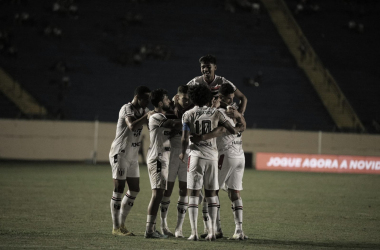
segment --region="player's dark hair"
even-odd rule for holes
[[[223,83],[220,87],[218,91],[221,95],[226,96],[230,94],[234,93],[234,89],[231,84],[227,83]]]
[[[178,93],[181,94],[187,94],[188,92],[189,87],[186,85],[182,85],[178,87]]]
[[[154,107],[158,107],[159,102],[163,101],[164,98],[167,93],[168,93],[165,89],[159,88],[160,89],[153,90],[151,93],[151,103],[152,103]]]
[[[206,105],[211,101],[212,97],[212,93],[208,86],[201,84],[197,85],[195,85],[190,87],[189,90],[189,97],[194,104],[200,106],[202,106]]]
[[[199,63],[210,64],[215,64],[216,66],[216,57],[210,54],[206,54],[208,55],[203,56],[199,59]]]
[[[151,91],[148,87],[144,86],[139,86],[135,88],[134,94],[136,97],[136,95],[140,97],[141,96],[142,96],[146,93],[150,93]]]

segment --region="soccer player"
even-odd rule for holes
[[[190,143],[190,153],[188,157],[187,176],[187,185],[189,197],[189,205],[188,209],[192,232],[188,240],[198,240],[197,223],[199,197],[200,189],[204,186],[206,199],[208,202],[208,210],[211,222],[211,227],[208,235],[205,239],[211,241],[216,239],[215,233],[216,225],[216,215],[218,203],[216,192],[219,188],[218,179],[217,159],[218,159],[216,144],[216,138],[207,140],[203,140],[198,143]],[[234,128],[227,120],[225,116],[217,109],[206,106],[211,100],[212,96],[210,89],[206,86],[201,84],[190,87],[189,96],[195,107],[185,112],[182,119],[183,126],[183,130],[181,142],[182,146],[182,151],[179,157],[183,162],[189,142],[190,133],[199,135],[206,134],[216,128],[221,123],[232,135],[240,131],[239,127]]]
[[[141,133],[143,125],[147,124],[147,116],[151,111],[147,107],[149,103],[151,89],[145,86],[138,86],[134,92],[134,97],[132,101],[122,106],[120,110],[116,130],[116,136],[111,146],[109,154],[112,173],[112,177],[114,181],[114,189],[110,205],[113,225],[112,234],[123,236],[133,236],[134,234],[126,229],[125,222],[128,215],[140,190],[139,183],[139,176],[140,178],[138,159],[138,153],[141,142]],[[128,190],[123,199],[123,197],[126,181],[128,185]]]
[[[219,157],[218,164],[218,180],[221,188],[228,190],[228,196],[231,201],[235,224],[235,232],[231,239],[242,240],[248,238],[244,233],[242,228],[243,216],[243,205],[240,193],[242,189],[242,180],[244,172],[245,160],[244,152],[242,148],[242,136],[241,132],[234,135],[223,131],[221,135],[220,131],[215,130],[207,134],[203,135],[203,139],[217,137],[216,139]],[[222,84],[219,90],[221,101],[221,105],[226,108],[218,108],[221,112],[226,113],[226,109],[230,116],[234,117],[232,120],[229,116],[227,119],[231,124],[236,125],[236,121],[238,118],[244,131],[246,124],[242,115],[236,111],[237,107],[235,103],[233,103],[234,95],[234,88],[229,84]],[[220,214],[218,209],[217,220],[217,232],[222,235],[222,232],[220,222]],[[198,136],[193,136],[191,141],[196,142],[200,140]]]
[[[171,148],[167,189],[161,202],[161,232],[166,235],[173,236],[168,227],[167,222],[167,218],[170,199],[174,186],[176,178],[178,175],[179,189],[179,197],[177,205],[177,223],[174,236],[178,238],[183,238],[182,229],[183,222],[186,214],[188,205],[187,186],[187,168],[186,163],[179,160],[178,156],[181,152],[181,145],[182,129],[179,130],[172,130],[172,135],[170,139]],[[188,92],[188,85],[183,85],[178,87],[177,94],[174,96],[173,107],[174,114],[172,116],[176,119],[182,119],[182,115],[186,110],[190,103]],[[186,156],[185,162],[188,160]],[[170,117],[167,113],[167,117]]]
[[[168,168],[170,153],[170,146],[171,148],[169,137],[172,129],[180,129],[182,125],[181,120],[166,119],[165,113],[170,110],[170,101],[167,95],[167,91],[163,89],[158,89],[151,92],[151,101],[154,107],[154,111],[155,113],[149,116],[150,145],[147,156],[147,165],[152,191],[152,196],[148,207],[148,211],[145,235],[145,238],[166,238],[169,236],[158,233],[155,228],[156,219],[159,206],[163,198],[164,193],[167,188],[168,172]]]
[[[236,87],[233,83],[223,77],[216,75],[215,72],[217,69],[216,61],[216,57],[209,54],[205,56],[202,56],[199,60],[202,75],[194,78],[189,82],[188,81],[187,85],[193,85],[202,84],[208,86],[215,96],[218,92],[218,90],[223,83],[227,83],[231,85],[234,89],[234,95],[239,101],[239,106],[238,110],[243,116],[246,109],[247,99],[245,95],[238,89]]]

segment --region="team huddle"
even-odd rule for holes
[[[140,86],[135,89],[133,100],[121,108],[117,125],[116,134],[109,153],[114,183],[114,189],[110,205],[113,224],[112,235],[135,236],[126,227],[126,219],[140,190],[139,185],[139,176],[138,152],[141,145],[141,134],[143,125],[147,125],[150,135],[150,144],[147,155],[147,165],[152,191],[152,195],[148,208],[145,234],[145,238],[165,238],[172,236],[183,239],[182,227],[186,213],[188,212],[191,226],[191,234],[188,240],[199,240],[197,227],[198,207],[202,203],[204,232],[200,237],[212,241],[223,237],[220,219],[219,189],[227,191],[232,207],[235,224],[235,231],[231,239],[242,240],[249,238],[244,234],[242,227],[243,217],[243,204],[240,195],[245,163],[244,153],[242,147],[242,134],[246,126],[243,114],[248,100],[231,82],[222,77],[215,75],[216,65],[216,58],[210,54],[199,58],[202,75],[179,87],[176,95],[170,99],[166,90],[162,89],[151,90],[145,86]],[[179,185],[179,196],[177,204],[177,223],[173,235],[167,223],[168,210],[171,196],[177,176]],[[156,228],[156,220],[159,209],[161,218],[160,233]],[[152,111],[147,108],[150,101],[154,107]],[[125,183],[129,188],[124,196]],[[234,103],[234,98],[239,100],[238,104]]]

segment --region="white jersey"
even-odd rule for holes
[[[227,130],[223,135],[216,138],[216,141],[219,155],[225,155],[226,157],[233,158],[244,158],[244,152],[242,146],[242,133],[232,134],[230,134]],[[226,115],[225,115],[227,120],[231,123],[231,125],[235,127],[236,124],[234,123],[233,119],[232,119]],[[224,115],[226,111],[226,110],[222,108],[217,109],[220,110]]]
[[[208,83],[205,81],[203,76],[200,76],[196,77],[187,83],[187,85],[196,85],[201,84],[205,85],[209,87],[213,94],[216,94],[218,91],[221,85],[225,83],[229,83],[233,88],[235,92],[237,88],[236,87],[233,83],[223,77],[215,75],[213,82],[209,83]]]
[[[205,106],[203,107],[196,106],[186,112],[185,112],[182,118],[182,123],[188,125],[190,129],[190,134],[196,134],[200,135],[210,132],[218,126],[218,124],[222,124],[227,121],[225,116],[217,109]],[[190,156],[196,156],[200,158],[212,160],[218,160],[218,153],[216,145],[216,138],[212,138],[212,139],[201,141],[198,143],[194,143],[190,142]]]
[[[152,163],[158,160],[163,161],[169,162],[169,156],[166,154],[162,154],[165,152],[170,151],[170,147],[171,147],[169,138],[171,129],[162,127],[162,126],[167,119],[165,115],[161,113],[156,113],[151,115],[149,119],[150,144],[150,146],[147,155],[147,162]],[[163,158],[161,157],[166,156]]]
[[[139,148],[141,144],[141,133],[143,126],[138,128],[133,131],[128,128],[126,121],[127,117],[133,117],[136,119],[142,118],[141,117],[150,110],[147,108],[143,109],[142,107],[138,109],[134,107],[132,103],[129,103],[122,106],[120,110],[116,130],[116,135],[114,140],[112,143],[111,148],[109,154],[110,157],[113,157],[121,152],[124,153],[129,160],[138,160],[138,154]]]

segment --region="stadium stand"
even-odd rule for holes
[[[340,1],[326,1],[318,0],[308,1],[286,0],[289,9],[293,10],[295,17],[307,38],[318,55],[337,81],[341,89],[352,105],[368,132],[373,133],[379,133],[380,109],[380,89],[379,82],[380,76],[377,68],[379,64],[380,49],[377,43],[380,38],[379,30],[380,24],[378,17],[380,12],[380,2],[373,0],[356,1],[352,0]],[[301,11],[299,5],[303,6]]]
[[[191,4],[185,1],[107,1],[73,2],[75,13],[70,12],[71,6],[66,6],[61,12],[54,11],[54,4],[46,2],[29,2],[19,5],[11,1],[0,1],[1,7],[2,30],[6,30],[10,35],[12,43],[17,49],[17,56],[11,56],[6,53],[0,54],[0,66],[34,96],[38,102],[49,110],[51,119],[86,120],[116,121],[120,105],[132,99],[132,91],[135,86],[145,84],[152,88],[161,87],[167,88],[172,96],[178,85],[185,84],[195,76],[200,75],[198,60],[200,56],[211,52],[218,57],[218,74],[232,81],[248,98],[246,117],[248,127],[262,128],[334,131],[335,125],[302,70],[297,67],[296,63],[278,34],[265,10],[261,8],[259,13],[253,13],[237,6],[233,11],[227,9],[223,1],[192,1]],[[33,21],[25,24],[15,21],[15,13],[28,12]],[[63,6],[66,1],[55,1]]]

